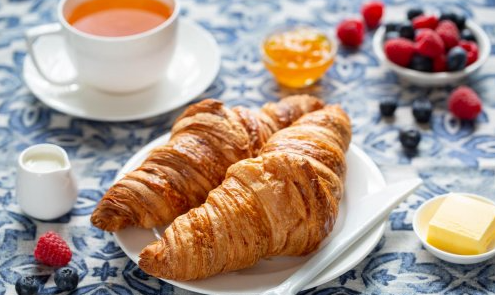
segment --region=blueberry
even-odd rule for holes
[[[399,134],[399,139],[404,149],[409,150],[416,150],[421,140],[421,135],[418,130],[412,129],[408,129],[406,130],[401,130]]]
[[[15,285],[15,289],[18,295],[33,295],[38,294],[40,284],[36,278],[32,276],[25,276],[27,277],[22,277],[18,279]]]
[[[407,12],[407,17],[410,21],[411,20],[418,16],[423,14],[424,12],[422,8],[416,7],[414,8],[410,8]]]
[[[440,13],[439,21],[445,20],[449,20],[455,23],[457,15],[454,12],[450,11],[444,11]]]
[[[384,97],[380,102],[379,106],[380,112],[382,116],[387,117],[393,116],[394,113],[397,107],[397,101],[395,98],[391,97]]]
[[[447,55],[447,69],[450,71],[458,71],[463,69],[466,67],[467,59],[467,54],[465,50],[459,46],[456,46],[449,50],[449,51]]]
[[[415,35],[415,31],[411,22],[404,22],[406,23],[402,23],[399,28],[399,33],[401,37],[408,39],[414,40]]]
[[[411,60],[409,67],[410,68],[414,70],[425,72],[432,72],[433,68],[433,62],[431,58],[419,54],[415,54]]]
[[[427,99],[418,99],[413,102],[412,107],[412,112],[415,119],[418,123],[428,123],[430,120],[432,113],[433,107],[431,102]]]
[[[461,39],[471,41],[476,42],[476,39],[474,35],[471,30],[467,29],[465,29],[461,31]]]
[[[390,22],[385,24],[385,31],[387,32],[398,31],[399,27],[400,27],[400,23],[394,22]]]
[[[460,31],[464,29],[465,25],[466,17],[463,15],[450,11],[445,11],[447,12],[442,12],[439,19],[440,21],[445,20],[449,20],[455,23],[458,28]]]
[[[465,15],[457,14],[455,23],[456,25],[460,31],[464,29],[465,27],[466,17]]]
[[[394,31],[390,31],[385,34],[384,41],[386,41],[394,39],[400,38],[400,34],[398,32]]]
[[[76,269],[72,267],[63,267],[58,269],[55,273],[55,275],[54,280],[59,289],[63,291],[69,291],[74,290],[77,286],[79,281],[79,277]]]

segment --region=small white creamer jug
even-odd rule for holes
[[[16,185],[16,196],[21,209],[27,214],[35,218],[42,220],[48,220],[55,219],[62,216],[70,211],[77,200],[78,193],[68,156],[64,149],[56,145],[50,144],[38,144],[25,149],[20,155],[18,159]]]

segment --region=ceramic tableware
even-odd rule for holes
[[[262,260],[256,265],[247,269],[217,275],[206,279],[183,282],[167,280],[167,282],[184,289],[205,294],[225,295],[258,294],[281,283],[300,268],[316,253],[301,257],[274,257]],[[345,196],[341,201],[339,207],[339,214],[333,232],[322,243],[322,247],[331,241],[333,236],[345,234],[344,229],[345,223],[357,217],[353,208],[362,201],[362,197],[379,190],[385,186],[383,177],[379,170],[370,158],[360,149],[352,143],[346,155],[348,169],[345,187],[346,191]],[[371,252],[382,237],[385,227],[385,219],[367,232],[363,237],[316,277],[303,287],[306,289],[317,286],[336,278],[355,266]],[[146,245],[160,237],[164,228],[159,228],[152,230],[129,228],[114,233],[115,239],[125,253],[137,264],[140,252]],[[120,171],[116,177],[116,181],[140,165],[154,147],[164,144],[168,141],[169,133],[148,144],[135,154]]]
[[[45,80],[36,69],[30,56],[26,57],[23,71],[24,81],[37,98],[50,107],[64,113],[80,118],[111,122],[137,120],[144,119],[168,112],[189,102],[205,91],[217,76],[220,66],[220,51],[218,45],[212,35],[200,26],[191,21],[180,19],[178,25],[177,48],[170,65],[158,83],[141,91],[122,94],[117,94],[101,91],[84,84],[75,84],[68,86],[57,86]],[[56,78],[62,79],[72,68],[68,59],[61,38],[48,38],[38,40],[37,45],[40,55],[47,57],[42,62],[44,67]]]
[[[463,79],[476,72],[486,63],[491,51],[491,45],[488,36],[480,26],[471,20],[466,20],[466,27],[472,31],[476,38],[479,49],[479,55],[477,60],[472,64],[460,71],[452,72],[446,72],[430,73],[417,71],[400,66],[390,61],[385,55],[383,46],[383,42],[385,34],[385,27],[381,26],[375,33],[373,39],[373,49],[380,62],[397,74],[400,77],[414,84],[428,86],[438,86],[457,83]]]
[[[454,193],[448,193],[450,194],[439,195],[423,203],[416,211],[413,220],[413,229],[416,234],[426,249],[433,255],[442,260],[458,264],[470,264],[479,263],[495,257],[495,243],[492,243],[491,250],[483,254],[471,255],[462,255],[450,253],[439,249],[431,245],[427,241],[427,236],[428,224],[443,201],[447,197]],[[478,195],[466,193],[455,193],[477,199],[484,202],[490,203],[495,205],[495,202],[487,198]]]
[[[78,193],[75,181],[71,171],[72,169],[67,154],[64,149],[56,145],[50,144],[37,144],[26,149],[20,154],[17,164],[16,191],[16,196],[21,209],[27,214],[35,218],[42,220],[48,220],[55,219],[64,215],[70,211],[77,200]]]
[[[169,18],[159,25],[150,30],[131,35],[118,37],[109,37],[89,34],[77,29],[68,22],[68,18],[77,7],[88,0],[63,0],[58,3],[57,14],[59,22],[32,28],[27,31],[25,35],[27,43],[27,48],[34,66],[42,77],[54,85],[70,85],[75,83],[88,85],[104,91],[113,92],[129,92],[139,90],[154,84],[161,79],[173,58],[176,45],[177,26],[180,9],[179,2],[174,0],[159,0],[174,10]],[[57,35],[63,38],[70,61],[71,66],[75,69],[75,75],[71,77],[54,75],[49,69],[42,66],[41,60],[46,59],[47,55],[36,50],[35,41],[50,35]]]

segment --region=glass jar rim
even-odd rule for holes
[[[299,29],[310,29],[315,31],[326,37],[326,38],[330,44],[330,50],[327,58],[322,59],[317,62],[309,64],[311,66],[304,66],[305,69],[309,69],[321,66],[336,57],[338,46],[336,40],[332,37],[321,30],[315,27],[304,25],[296,25],[294,26],[279,26],[274,29],[263,38],[260,48],[262,59],[264,62],[270,65],[288,68],[292,68],[286,65],[282,65],[278,62],[269,57],[265,50],[265,46],[264,46],[270,37],[279,34],[286,32],[293,31]]]

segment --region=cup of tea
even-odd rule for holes
[[[76,83],[82,83],[107,92],[132,92],[151,86],[162,78],[172,58],[176,46],[178,19],[180,8],[178,1],[174,0],[61,0],[58,5],[57,11],[59,22],[35,27],[26,31],[27,49],[37,70],[44,79],[55,85],[68,85]],[[59,35],[64,39],[68,56],[74,69],[77,74],[62,81],[53,79],[41,66],[39,60],[44,58],[37,53],[34,44],[40,38],[49,35]]]

